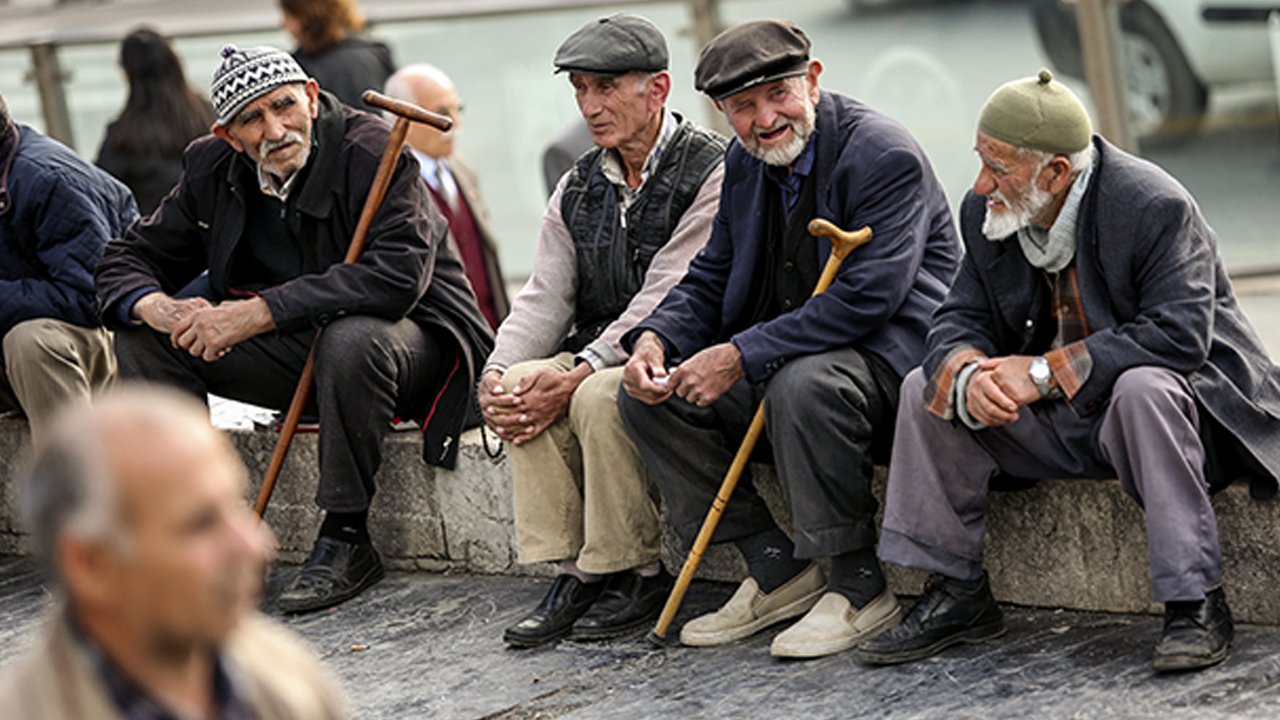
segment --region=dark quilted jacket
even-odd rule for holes
[[[20,322],[48,316],[86,327],[97,326],[93,272],[108,240],[121,235],[138,214],[132,195],[126,187],[61,144],[24,125],[15,125],[8,138],[0,143],[0,336]]]

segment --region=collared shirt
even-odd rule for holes
[[[664,108],[661,124],[657,140],[651,149],[641,169],[641,181],[637,187],[631,188],[626,182],[627,172],[616,149],[609,149],[604,152],[601,167],[604,176],[619,189],[620,216],[625,228],[626,212],[639,196],[647,181],[657,169],[663,152],[678,128],[678,124],[671,110]]]
[[[446,198],[457,197],[459,191],[455,179],[447,164],[410,146],[409,150],[419,162],[421,176],[431,189]]]
[[[804,180],[811,174],[816,154],[816,130],[810,136],[804,149],[790,167],[775,166],[766,164],[765,169],[766,176],[773,180],[780,190],[786,214],[789,219],[799,199]]]
[[[76,646],[103,685],[114,706],[118,709],[123,720],[190,720],[189,716],[178,714],[163,705],[121,672],[94,641],[82,632],[75,621],[71,619],[68,624]],[[254,712],[238,690],[221,657],[215,655],[213,685],[215,717],[221,720],[255,720]]]
[[[257,176],[260,190],[264,194],[282,201],[287,199],[292,188],[301,172],[296,170],[289,178],[282,183],[273,175],[264,171],[262,164],[257,164]]]

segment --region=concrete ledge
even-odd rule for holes
[[[997,598],[1014,604],[1116,612],[1145,612],[1157,609],[1150,601],[1144,525],[1141,512],[1115,482],[1049,480],[1030,490],[992,495],[987,538],[987,563]],[[417,432],[389,434],[371,515],[374,540],[392,568],[438,572],[549,575],[549,566],[520,566],[515,559],[509,463],[487,458],[476,431],[465,435],[458,470],[441,472],[422,463]],[[1237,620],[1280,625],[1280,554],[1280,503],[1252,501],[1244,487],[1233,487],[1215,497],[1229,595]],[[316,435],[304,433],[296,438],[266,518],[278,536],[282,560],[298,562],[306,555],[318,526],[319,514],[312,501],[316,480]],[[26,439],[25,422],[0,419],[0,553],[25,553],[26,540],[16,518],[15,476]],[[261,477],[275,443],[274,432],[232,432],[232,437],[255,479]],[[698,577],[732,581],[742,578],[744,567],[735,550],[719,546],[706,555]],[[784,525],[789,524],[771,468],[752,467],[752,479]],[[889,577],[896,592],[917,594],[923,575],[892,567]],[[664,560],[677,572],[684,557],[668,532]],[[877,497],[883,497],[885,475],[882,468],[877,479]]]

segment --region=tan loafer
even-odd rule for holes
[[[827,592],[800,621],[777,636],[772,643],[770,649],[772,656],[784,658],[816,658],[845,651],[897,625],[901,618],[901,609],[894,595],[887,590],[860,609],[854,609],[847,598],[837,593]]]
[[[768,594],[762,593],[753,578],[747,578],[724,606],[712,613],[694,619],[685,624],[680,633],[681,644],[692,646],[714,646],[745,638],[772,624],[804,614],[817,602],[825,588],[825,575],[817,565],[812,564],[797,576]]]

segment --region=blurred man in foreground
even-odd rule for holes
[[[35,550],[63,591],[44,635],[30,656],[9,669],[0,685],[0,705],[9,719],[102,718],[347,718],[344,702],[331,677],[288,632],[253,611],[273,540],[244,502],[246,472],[226,438],[210,426],[203,406],[172,391],[132,387],[61,416],[34,462],[25,486],[27,519]]]

